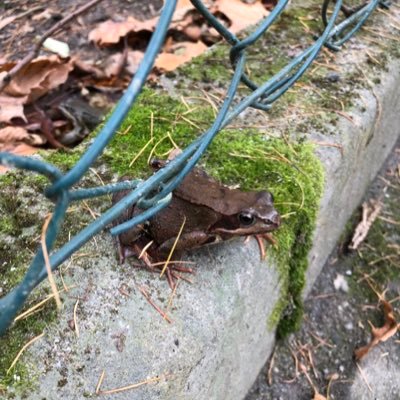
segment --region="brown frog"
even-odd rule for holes
[[[149,220],[146,224],[138,226],[124,233],[119,236],[121,261],[131,252],[137,256],[142,253],[142,249],[152,241],[154,242],[146,249],[147,253],[144,258],[145,263],[150,267],[152,261],[166,260],[175,243],[173,260],[179,259],[183,251],[191,249],[220,240],[227,240],[236,236],[256,235],[259,239],[280,226],[280,217],[273,205],[273,195],[267,191],[243,191],[227,187],[212,178],[199,168],[194,168],[185,178],[178,188],[174,190],[170,204]],[[121,223],[143,211],[134,206],[124,213],[116,223]],[[172,265],[167,270],[167,276],[169,283],[173,285],[175,275],[174,270],[189,272],[191,270]],[[120,191],[113,196],[113,205],[126,195],[129,191]],[[153,160],[151,165],[156,171],[165,165],[165,161]],[[183,224],[183,228],[179,240],[175,242]],[[125,177],[121,180],[130,179]]]

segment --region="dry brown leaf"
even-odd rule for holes
[[[41,57],[34,60],[16,74],[0,96],[0,122],[10,122],[12,118],[21,118],[26,121],[23,111],[23,105],[28,104],[55,88],[62,84],[67,80],[69,73],[73,68],[73,63],[62,61],[56,56]],[[15,64],[13,63],[8,63],[0,66],[0,80]]]
[[[67,80],[69,73],[73,68],[73,64],[69,61],[63,61],[54,55],[49,57],[39,57],[23,68],[14,76],[4,91],[8,95],[16,97],[28,95],[27,103],[32,102],[52,89],[57,87],[62,84]],[[7,71],[12,68],[13,64],[8,64],[0,66],[0,73]]]
[[[154,66],[165,71],[171,71],[175,69],[182,64],[203,53],[208,47],[202,42],[198,41],[197,43],[189,42],[180,42],[173,46],[174,53],[168,53],[162,52],[157,58]]]
[[[231,32],[236,33],[246,28],[247,27],[256,23],[269,14],[269,13],[260,2],[256,2],[252,4],[247,4],[239,0],[219,0],[216,5],[218,10],[229,18],[231,22],[231,26],[229,28]]]
[[[26,129],[22,127],[14,126],[7,126],[7,127],[0,129],[0,144],[14,143],[23,142],[32,145],[41,145],[45,143],[45,139],[43,139],[40,135],[28,133]]]
[[[16,97],[0,94],[0,122],[10,122],[14,118],[20,118],[26,121],[23,109],[23,104],[25,104],[27,100],[28,96],[24,96]]]
[[[371,328],[372,338],[369,344],[360,348],[355,350],[355,356],[357,360],[361,359],[363,357],[375,346],[379,343],[387,340],[396,334],[400,327],[400,324],[397,324],[394,314],[393,309],[390,303],[383,299],[382,300],[384,316],[385,321],[383,327],[374,327],[370,322]]]
[[[89,40],[94,42],[100,45],[110,45],[115,44],[119,42],[121,38],[125,37],[128,33],[135,32],[144,31],[142,30],[153,32],[156,25],[158,17],[143,21],[138,20],[133,17],[129,16],[125,21],[117,22],[109,20],[104,22],[100,24],[89,33]]]

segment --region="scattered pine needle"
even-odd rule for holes
[[[174,147],[175,149],[180,150],[179,146],[176,143],[173,139],[171,134],[170,133],[169,131],[167,134],[167,135],[171,143]]]
[[[181,116],[181,117],[184,121],[188,123],[194,127],[199,130],[201,130],[201,128],[194,122],[182,115]]]
[[[78,299],[75,304],[73,312],[73,316],[75,331],[77,337],[79,338],[79,329],[77,321],[77,308],[79,303],[79,299]]]
[[[90,207],[87,202],[88,201],[83,200],[82,202],[83,202],[84,207],[90,214],[95,221],[100,214],[98,212],[96,216],[96,214]]]
[[[136,155],[132,160],[129,165],[130,168],[136,161],[144,152],[149,145],[153,142],[154,138],[152,136],[150,139],[142,148]]]
[[[177,260],[170,260],[171,263],[178,264],[190,264],[195,265],[196,263],[191,261]],[[165,261],[159,261],[161,262],[156,262],[151,264],[151,266],[157,266],[165,264]]]
[[[141,259],[143,257],[147,250],[154,242],[152,239],[151,241],[144,246],[140,253],[138,257],[138,259]]]
[[[359,363],[356,363],[358,369],[362,378],[370,392],[373,393],[373,391],[367,380],[364,372],[360,366]]]
[[[269,366],[267,376],[267,381],[269,386],[272,386],[273,382],[273,378],[272,375],[274,364],[276,352],[276,349],[275,349],[272,355]]]
[[[333,147],[338,148],[342,156],[344,155],[343,145],[335,143],[323,142],[315,141],[310,142],[318,146],[329,147]]]
[[[150,134],[151,140],[153,139],[154,135],[154,115],[153,111],[151,111],[150,118]]]
[[[158,140],[152,149],[149,155],[147,160],[147,164],[150,164],[150,162],[157,148],[164,140],[168,138],[168,135],[166,135],[161,138],[161,139]]]
[[[334,373],[330,378],[328,383],[327,390],[327,400],[331,399],[330,398],[330,391],[333,380],[334,381],[338,379],[339,379],[339,375],[336,373]]]
[[[53,298],[54,298],[54,293],[50,294],[44,299],[27,310],[18,315],[14,320],[14,322],[18,322],[17,321],[28,317],[47,302]],[[70,287],[65,287],[65,289],[59,291],[58,293],[60,293],[64,291],[67,291],[76,286],[72,286]]]
[[[169,298],[167,305],[166,311],[165,313],[166,317],[168,312],[169,313],[170,310],[172,305],[172,302],[175,296],[177,289],[178,286],[181,280],[179,279],[178,279]]]
[[[44,332],[41,333],[41,334],[35,337],[26,343],[21,349],[13,361],[11,365],[6,372],[7,376],[16,364],[24,351],[37,340],[44,336]]]
[[[42,229],[41,238],[41,245],[46,268],[51,289],[53,293],[56,304],[58,309],[60,309],[62,305],[60,298],[54,278],[51,268],[47,247],[46,240],[46,235],[49,224],[53,214],[49,214],[46,218]]]
[[[164,266],[160,274],[160,277],[162,277],[166,270],[172,257],[174,251],[179,240],[186,222],[186,217],[185,215],[181,226],[177,236],[172,247]]]
[[[164,311],[158,306],[154,303],[145,289],[141,287],[139,287],[139,289],[140,291],[149,303],[168,323],[172,323],[172,321]]]
[[[304,207],[305,199],[305,195],[303,187],[300,182],[299,182],[297,178],[294,177],[295,182],[296,182],[300,189],[301,193],[301,203],[299,207],[299,209],[302,209]]]
[[[118,132],[119,135],[125,135],[131,130],[132,126],[133,125],[129,125],[123,132]]]
[[[121,392],[126,391],[137,388],[144,385],[157,382],[164,378],[164,376],[155,376],[157,377],[150,378],[146,380],[133,384],[118,388],[107,390],[98,391],[97,394],[100,395],[112,394]],[[99,379],[99,383],[101,383],[100,381]]]
[[[98,381],[98,383],[95,390],[95,394],[99,394],[100,392],[100,388],[104,379],[105,374],[105,370],[103,370],[101,375]]]

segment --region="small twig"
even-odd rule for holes
[[[42,45],[46,39],[52,35],[73,19],[87,10],[102,0],[93,0],[79,8],[74,12],[68,15],[54,25],[42,35],[32,50],[5,75],[0,83],[0,92],[8,85],[11,80],[17,73],[34,59],[38,54]]]

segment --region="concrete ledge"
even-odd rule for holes
[[[267,323],[282,301],[287,305],[286,314],[290,312],[290,298],[284,290],[289,285],[273,257],[262,263],[254,240],[244,243],[240,240],[204,248],[189,256],[199,266],[195,284],[190,286],[182,283],[169,311],[171,325],[154,311],[138,289],[145,286],[154,301],[167,310],[171,294],[165,282],[143,271],[117,264],[112,239],[105,233],[92,241],[75,256],[63,274],[66,285],[76,285],[64,298],[64,308],[57,321],[46,328],[46,335],[30,348],[23,360],[30,373],[25,376],[25,386],[15,390],[29,393],[29,399],[65,398],[70,400],[94,397],[98,378],[106,371],[101,390],[117,388],[159,376],[160,380],[130,391],[103,395],[104,399],[242,399],[273,348],[276,327]],[[333,97],[353,95],[345,101],[349,108],[341,111],[338,120],[332,121],[332,104],[328,104],[324,113],[315,115],[315,102],[305,110],[298,107],[310,99],[333,88],[322,80],[307,82],[308,89],[300,84],[300,97],[288,96],[276,106],[284,109],[292,107],[289,114],[284,110],[276,117],[260,117],[260,113],[248,110],[238,121],[245,126],[263,124],[258,133],[264,135],[264,127],[274,135],[288,134],[291,140],[306,139],[317,143],[317,153],[325,168],[325,186],[316,225],[304,295],[306,295],[371,180],[375,175],[400,134],[400,61],[389,54],[384,66],[364,66],[368,55],[361,35],[329,63],[340,71],[342,83],[337,86]],[[190,79],[189,68],[198,73],[199,66],[195,62],[183,69],[181,76],[163,79],[164,86],[176,95],[181,93],[176,83],[183,77]],[[221,55],[217,51],[202,58],[201,63],[213,62],[218,54],[226,63],[226,52]],[[70,328],[77,299],[77,321],[80,337]],[[258,59],[255,64],[256,71],[263,70],[263,62]],[[379,54],[387,50],[377,45],[371,49]],[[369,88],[369,82],[373,77],[380,81]],[[219,93],[214,83],[208,91]],[[11,397],[14,388],[9,387],[6,395]],[[354,88],[345,77],[351,75]],[[272,34],[277,36],[285,34],[278,30]],[[289,43],[279,50],[288,50]],[[108,204],[97,204],[100,209]],[[298,241],[303,240],[298,232]],[[392,11],[399,14],[398,8]],[[365,75],[359,72],[362,67]]]

